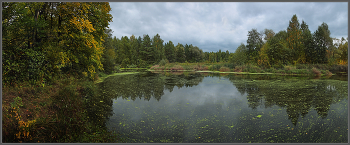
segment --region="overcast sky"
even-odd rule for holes
[[[286,30],[293,15],[296,14],[300,23],[304,20],[312,33],[324,22],[327,23],[331,32],[331,37],[339,38],[344,37],[348,37],[348,2],[317,2],[313,3],[309,2],[260,2],[186,2],[110,2],[111,12],[113,19],[109,26],[113,30],[113,35],[120,39],[123,35],[130,37],[133,33],[136,37],[148,34],[151,38],[158,33],[165,42],[171,41],[176,45],[179,43],[184,44],[190,44],[197,46],[205,52],[218,51],[217,50],[234,52],[238,46],[242,43],[246,44],[248,30],[256,29],[260,32],[266,28],[271,29],[276,33],[282,30]]]

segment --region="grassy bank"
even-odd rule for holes
[[[2,134],[3,142],[7,143],[12,142],[45,142],[49,143],[62,142],[91,142],[95,143],[100,142],[124,142],[115,132],[108,131],[104,124],[108,111],[112,107],[100,102],[105,102],[111,99],[100,96],[95,83],[91,81],[79,79],[69,76],[58,78],[52,84],[44,86],[39,85],[35,86],[25,82],[17,84],[11,87],[7,86],[3,86],[2,100]]]
[[[267,74],[290,75],[306,75],[304,76],[313,75],[319,76],[326,75],[343,74],[347,74],[348,66],[346,65],[338,65],[316,64],[299,64],[295,66],[291,65],[285,65],[273,66],[269,68],[264,68],[254,65],[250,64],[246,65],[235,65],[228,63],[169,63],[161,65],[155,65],[150,68],[150,70],[155,71],[186,71],[209,72],[233,73],[238,74]]]
[[[105,81],[103,80],[111,76],[121,75],[125,75],[139,73],[137,70],[133,72],[122,72],[110,74],[109,75],[101,72],[100,74],[99,72],[99,77],[95,82],[95,83],[99,83]]]

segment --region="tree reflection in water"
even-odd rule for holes
[[[310,109],[315,109],[319,115],[323,118],[327,117],[328,112],[331,104],[339,102],[347,97],[347,83],[340,83],[336,80],[331,80],[309,79],[306,77],[301,77],[295,78],[291,77],[254,76],[248,76],[250,75],[243,76],[231,75],[226,77],[230,78],[229,79],[236,87],[241,94],[247,93],[247,99],[250,107],[255,109],[259,106],[271,107],[275,105],[286,109],[289,118],[295,126],[300,116],[303,117],[308,113]],[[303,79],[302,81],[299,79]]]
[[[126,136],[130,136],[131,142],[208,142],[327,142],[347,142],[347,128],[344,124],[347,119],[338,115],[347,114],[345,99],[347,99],[347,81],[343,81],[320,78],[295,77],[266,75],[245,75],[221,74],[181,72],[172,73],[164,72],[152,73],[148,72],[132,75],[114,76],[107,79],[99,85],[102,93],[101,97],[113,99],[125,99],[115,102],[114,107],[115,114],[111,122],[111,127],[115,127]],[[337,135],[331,132],[338,131]],[[180,90],[174,90],[175,86]],[[165,99],[160,102],[161,97]],[[330,135],[334,139],[329,139]],[[134,100],[132,103],[127,101]]]
[[[205,74],[186,72],[177,72],[173,73],[167,72],[150,72],[133,75],[125,75],[112,77],[99,84],[99,87],[104,89],[103,95],[109,98],[113,98],[115,99],[121,97],[124,99],[131,98],[131,100],[142,99],[149,101],[153,96],[158,102],[164,94],[164,90],[169,90],[171,93],[176,85],[179,89],[183,87],[190,87],[198,85],[203,80],[204,75],[212,77],[217,76],[229,79],[241,94],[247,94],[248,106],[253,109],[255,109],[260,106],[264,106],[266,108],[275,105],[286,109],[289,118],[295,126],[300,116],[301,118],[305,117],[311,109],[315,109],[319,115],[323,118],[327,117],[330,105],[338,102],[347,97],[347,85],[341,84],[336,80],[311,79],[307,77],[272,76],[266,75],[237,75]]]

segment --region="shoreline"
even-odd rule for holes
[[[148,69],[147,71],[165,72],[190,72],[207,73],[223,73],[240,74],[246,74],[263,75],[267,75],[265,74],[270,75],[295,75],[306,76],[310,76],[312,75],[302,74],[292,74],[294,73],[290,74],[286,73],[287,74],[279,73],[272,73],[268,72],[262,73],[258,73],[242,72],[228,72],[212,71],[203,71],[187,70],[179,70],[175,71],[167,70],[152,70]],[[327,76],[323,74],[322,74],[319,76]],[[335,74],[331,73],[333,74],[331,75],[337,75]]]

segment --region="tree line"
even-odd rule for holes
[[[115,35],[112,39],[112,29],[106,29],[106,33],[108,36],[104,42],[105,50],[104,56],[102,62],[105,68],[105,73],[111,73],[116,65],[121,65],[119,66],[123,68],[132,67],[146,67],[149,65],[153,65],[158,63],[162,60],[172,63],[177,62],[181,63],[188,62],[202,62],[205,58],[205,54],[202,49],[200,49],[196,46],[186,44],[184,45],[179,43],[176,45],[171,41],[165,43],[158,33],[152,38],[147,34],[143,35],[143,37],[139,36],[137,37],[133,35],[129,37],[123,35],[120,39],[115,37]]]
[[[300,24],[296,15],[293,16],[286,30],[280,30],[277,34],[271,29],[266,29],[259,33],[256,28],[248,32],[247,45],[241,44],[233,54],[228,51],[224,52],[220,50],[216,52],[204,52],[196,46],[190,45],[184,45],[179,43],[175,46],[171,40],[163,45],[163,41],[157,33],[152,39],[148,35],[144,35],[142,39],[139,35],[137,40],[133,34],[130,38],[124,36],[120,39],[114,37],[114,39],[109,38],[114,44],[111,48],[113,47],[115,51],[116,63],[121,65],[121,67],[144,67],[149,64],[156,64],[163,59],[167,60],[169,62],[192,62],[207,62],[211,63],[222,62],[228,62],[237,65],[254,64],[266,68],[274,66],[304,64],[347,64],[347,55],[348,40],[343,38],[339,39],[329,37],[331,33],[326,23],[322,23],[314,33],[311,33],[305,21]],[[108,33],[112,33],[110,29]]]
[[[308,25],[304,21],[300,24],[296,15],[293,16],[286,30],[281,30],[276,34],[270,29],[266,29],[262,32],[258,32],[257,29],[252,29],[248,34],[247,45],[241,44],[234,53],[230,54],[230,62],[240,65],[251,63],[266,67],[270,67],[274,65],[305,64],[339,64],[347,64],[348,49],[348,40],[343,38],[339,39],[329,37],[331,33],[326,23],[322,23],[314,33],[309,30]]]

